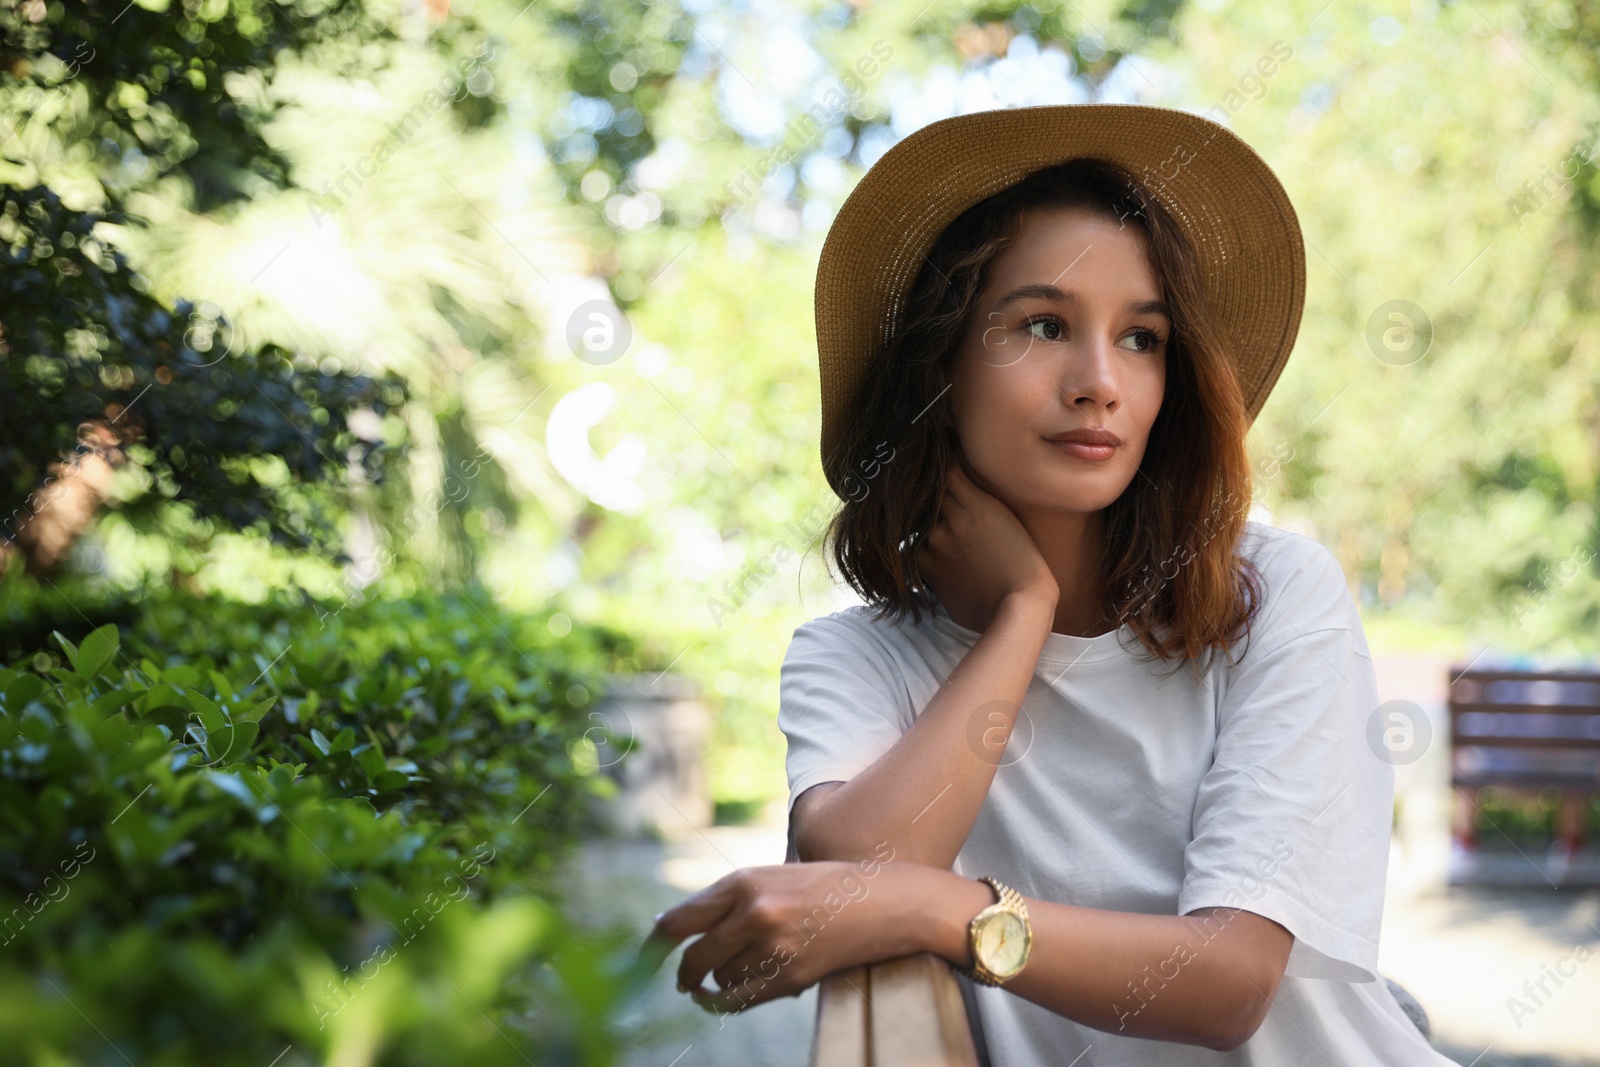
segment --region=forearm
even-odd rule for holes
[[[1029,959],[1022,972],[1005,984],[1005,989],[1084,1025],[1120,1035],[1200,1045],[1222,1051],[1236,1046],[1253,1033],[1278,986],[1272,967],[1261,961],[1273,951],[1255,940],[1263,920],[1249,913],[1218,909],[1206,915],[1160,916],[1079,907],[1027,898],[1026,903],[1033,935]],[[966,928],[972,917],[995,900],[987,885],[949,872],[894,863],[884,869],[896,871],[890,884],[906,917],[904,944],[909,952],[929,951],[961,967],[972,963]]]
[[[1017,594],[1004,599],[989,625],[906,733],[876,762],[833,791],[808,818],[795,843],[802,860],[850,860],[870,857],[882,842],[888,842],[896,859],[949,870],[967,837],[989,789],[1052,624],[1055,606],[1045,597]]]

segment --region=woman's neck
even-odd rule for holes
[[[1101,555],[1104,533],[1104,512],[1081,513],[1025,510],[1019,512],[1019,518],[1054,576],[1059,590],[1053,632],[1080,637],[1094,637],[1111,632],[1117,628],[1105,615],[1103,608],[1104,578],[1101,568]]]

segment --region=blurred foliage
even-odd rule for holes
[[[1553,786],[1534,793],[1528,790],[1488,786],[1478,789],[1472,799],[1475,810],[1474,823],[1480,846],[1486,849],[1517,847],[1542,848],[1555,841],[1561,791]],[[1586,838],[1600,832],[1600,795],[1593,795],[1583,810],[1582,823]]]
[[[604,174],[615,186],[658,146],[651,118],[667,97],[694,28],[689,14],[676,4],[646,5],[590,0],[569,0],[548,6],[546,13],[552,37],[562,44],[565,56],[560,84],[568,90],[567,107],[546,111],[543,133],[552,146],[552,157],[573,201],[598,198],[583,196],[582,181],[590,173]]]
[[[0,186],[0,233],[7,268],[0,283],[0,374],[0,505],[10,537],[59,493],[49,483],[75,476],[72,466],[57,467],[64,456],[92,450],[119,468],[131,457],[140,487],[134,516],[177,500],[232,529],[264,525],[272,536],[305,545],[320,534],[319,546],[337,552],[338,502],[310,489],[355,464],[372,481],[382,476],[381,452],[351,432],[345,417],[358,408],[378,416],[403,397],[399,381],[318,373],[314,364],[275,347],[234,353],[226,351],[227,323],[206,316],[184,301],[171,310],[149,295],[122,255],[95,237],[99,215],[68,210],[50,189]]]
[[[112,1050],[139,1063],[283,1062],[608,1064],[626,1036],[612,1017],[647,980],[618,931],[590,935],[568,928],[541,883],[587,823],[588,797],[609,788],[567,754],[586,736],[586,683],[625,646],[614,634],[582,629],[557,642],[541,620],[508,617],[491,604],[460,598],[322,610],[310,604],[253,608],[176,598],[143,606],[129,642],[109,623],[0,670],[0,954],[1,1063],[99,1062]],[[13,580],[5,591],[13,610],[31,589]],[[520,643],[517,657],[491,651],[503,639]]]
[[[1316,536],[1336,552],[1369,619],[1425,632],[1424,645],[1453,655],[1462,647],[1569,661],[1593,656],[1600,611],[1597,510],[1600,355],[1593,249],[1572,180],[1550,177],[1592,162],[1600,103],[1591,57],[1582,60],[1573,18],[1535,28],[1531,7],[1424,4],[1386,14],[1310,4],[1273,7],[1240,4],[1227,17],[1184,20],[1188,49],[1173,59],[1197,100],[1223,100],[1230,87],[1239,93],[1229,122],[1260,151],[1285,182],[1306,234],[1309,293],[1296,353],[1253,430],[1258,495],[1280,522]],[[1293,52],[1267,76],[1252,68],[1277,40]],[[1400,351],[1385,351],[1385,329],[1407,338]]]
[[[7,140],[19,133],[37,148],[43,127],[56,127],[65,156],[90,160],[108,198],[118,200],[134,187],[173,172],[182,173],[205,209],[255,192],[262,183],[283,184],[286,163],[259,138],[265,112],[229,86],[231,80],[272,69],[281,52],[304,48],[316,50],[331,63],[355,61],[347,42],[383,36],[385,22],[359,0],[237,0],[103,4],[73,0],[28,1],[0,6],[0,65],[7,73],[0,96],[6,103]]]

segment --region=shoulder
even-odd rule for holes
[[[912,642],[910,621],[898,624],[885,619],[875,619],[873,610],[866,605],[856,604],[800,624],[793,631],[785,663],[818,656],[838,658],[894,659],[893,651]]]
[[[854,605],[796,626],[779,673],[779,725],[786,733],[802,729],[807,722],[819,722],[831,730],[839,716],[852,723],[886,719],[904,728],[914,720],[917,706],[911,693],[925,689],[916,668],[919,656],[917,627],[874,618],[874,612],[865,605]]]
[[[1359,617],[1343,569],[1330,549],[1312,537],[1250,520],[1239,541],[1239,554],[1253,564],[1262,581],[1263,622],[1269,626],[1287,625],[1298,631],[1329,628],[1359,628]]]
[[[789,642],[789,654],[814,649],[836,653],[871,653],[875,651],[890,653],[917,646],[930,638],[930,616],[923,616],[922,622],[912,622],[909,617],[897,622],[877,615],[873,609],[858,603],[798,624]]]

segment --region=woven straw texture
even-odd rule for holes
[[[1304,247],[1296,214],[1277,177],[1247,143],[1218,123],[1187,112],[1146,105],[1088,104],[1026,107],[966,114],[931,123],[897,143],[870,168],[845,202],[830,229],[819,260],[815,299],[822,408],[821,454],[835,492],[844,497],[827,457],[839,446],[851,402],[866,367],[891,338],[916,275],[939,233],[966,209],[1040,168],[1078,157],[1097,157],[1121,164],[1142,181],[1184,231],[1203,269],[1208,307],[1241,384],[1249,419],[1254,421],[1290,355],[1302,315],[1305,289]]]

